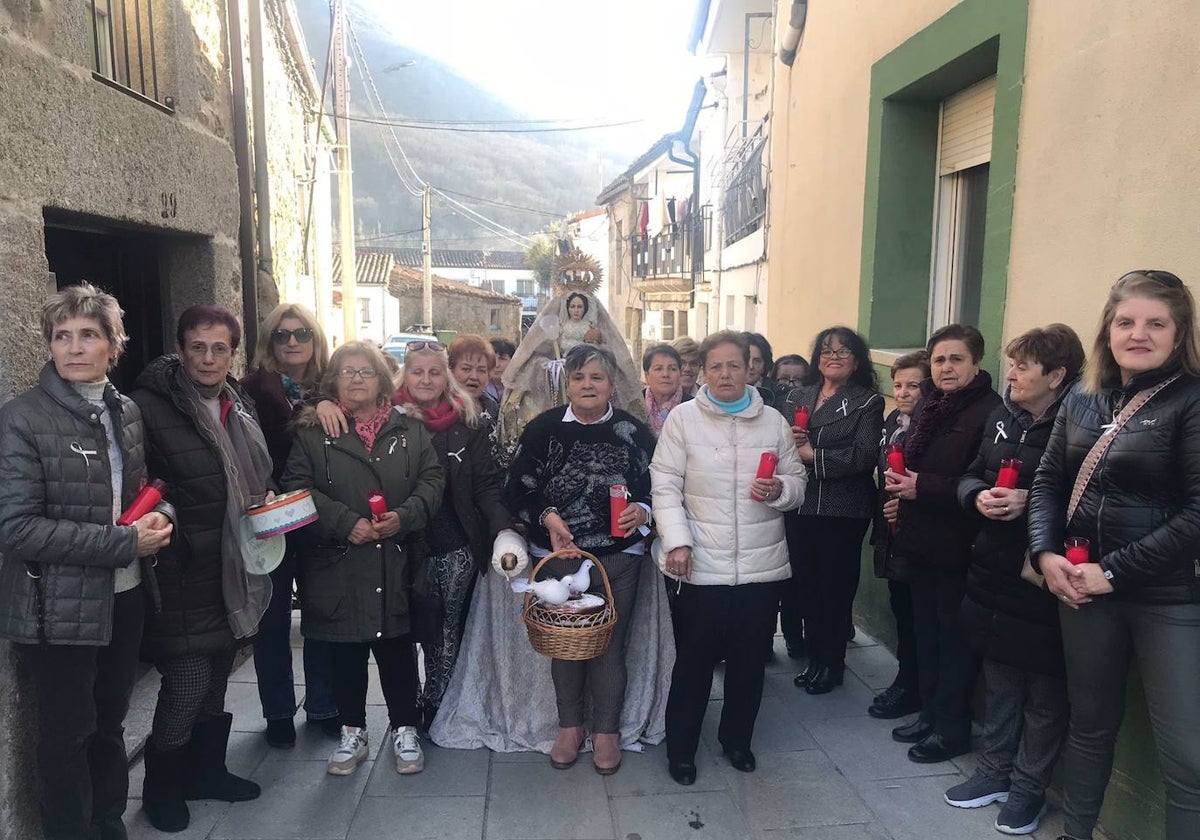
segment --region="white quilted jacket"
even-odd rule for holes
[[[775,409],[765,406],[756,389],[751,388],[751,407],[736,415],[727,414],[711,403],[705,386],[694,399],[673,409],[666,420],[651,463],[653,513],[660,537],[655,546],[655,556],[661,566],[668,552],[680,546],[692,547],[692,574],[689,582],[698,585],[730,585],[775,581],[791,577],[782,514],[801,505],[808,476],[796,451],[788,424]],[[780,458],[775,472],[784,486],[780,498],[770,502],[755,502],[749,497],[762,452],[773,451]]]

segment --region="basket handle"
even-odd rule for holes
[[[548,561],[569,554],[579,554],[584,558],[592,560],[595,568],[599,568],[608,602],[613,604],[613,596],[608,575],[598,557],[582,549],[570,549],[550,553],[541,559],[531,570],[529,574],[529,582],[534,583],[538,574]],[[526,607],[532,600],[532,593],[526,592]]]

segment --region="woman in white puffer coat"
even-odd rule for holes
[[[755,388],[746,386],[750,349],[741,334],[722,330],[704,339],[699,352],[706,383],[694,399],[675,408],[667,418],[651,465],[653,509],[660,537],[654,553],[665,573],[680,582],[673,615],[677,652],[666,713],[669,772],[679,784],[692,785],[696,776],[695,757],[716,663],[726,660],[725,696],[718,738],[733,767],[748,773],[756,768],[750,744],[762,694],[765,665],[782,584],[791,574],[784,533],[783,512],[796,509],[803,501],[806,472],[794,446],[789,425],[777,411],[764,405]],[[771,453],[779,459],[772,478],[756,478],[763,453]]]

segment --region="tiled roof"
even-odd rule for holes
[[[386,282],[395,263],[395,259],[390,253],[378,251],[370,251],[363,249],[357,249],[355,255],[355,266],[356,284],[365,285],[381,286]],[[333,274],[332,283],[341,285],[341,255],[336,249],[333,256]]]
[[[463,281],[453,280],[433,275],[432,282],[434,293],[445,293],[477,298],[503,304],[521,306],[520,298],[473,286]],[[423,276],[420,270],[398,265],[392,271],[388,286],[389,293],[396,297],[414,292],[421,293],[423,285]]]
[[[663,136],[645,152],[631,163],[624,172],[605,187],[597,197],[596,204],[603,206],[607,204],[632,183],[633,176],[650,164],[671,150],[673,142],[677,137],[678,133],[671,133]]]
[[[524,251],[500,250],[460,250],[432,249],[431,261],[433,268],[463,268],[482,269],[486,268],[505,269],[527,269]],[[391,254],[399,265],[419,269],[423,266],[421,249],[416,248],[381,249],[371,249],[376,252]]]

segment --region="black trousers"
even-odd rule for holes
[[[677,596],[673,618],[677,653],[666,710],[666,738],[669,761],[694,761],[712,685],[715,666],[725,659],[724,700],[718,735],[721,745],[731,748],[749,748],[762,697],[768,642],[774,632],[775,614],[782,582],[702,586],[683,583]]]
[[[908,582],[889,580],[888,585],[890,606],[895,619],[897,632],[897,656],[899,667],[898,672],[893,684],[907,692],[919,693],[919,684],[914,623],[914,612],[911,586]]]
[[[806,636],[810,660],[837,670],[843,668],[847,641],[847,631],[852,621],[852,609],[860,578],[862,544],[869,519],[820,516],[802,516],[798,518],[797,533],[801,557],[799,587],[806,604]]]
[[[377,665],[390,723],[393,729],[403,726],[420,726],[420,718],[416,705],[419,683],[414,647],[410,637],[404,636],[359,643],[329,643],[333,651],[332,656],[333,693],[341,724],[345,726],[366,727],[366,701],[368,686],[368,656],[373,653]]]
[[[911,587],[919,685],[922,702],[922,718],[932,723],[935,732],[947,740],[962,741],[969,739],[971,727],[971,698],[980,667],[980,660],[970,649],[960,625],[960,607],[966,591],[966,571],[919,569],[912,572]]]
[[[801,592],[802,568],[801,564],[802,546],[802,538],[799,528],[800,516],[795,510],[784,514],[785,530],[789,560],[792,571],[792,579],[781,582],[779,611],[781,628],[787,646],[794,649],[799,647],[805,642],[805,619],[807,618],[804,599]]]
[[[38,796],[45,840],[89,840],[125,837],[122,821],[128,793],[128,763],[123,736],[123,724],[136,678],[145,611],[145,592],[140,586],[114,596],[112,636],[108,646],[60,645],[14,645],[23,672],[29,676],[34,692],[38,731]]]

